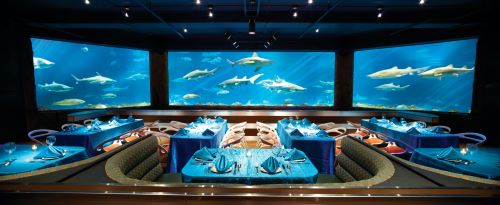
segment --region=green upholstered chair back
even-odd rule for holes
[[[362,142],[350,137],[346,137],[342,139],[342,153],[337,158],[337,164],[335,168],[336,175],[342,182],[362,182],[356,184],[363,185],[363,181],[368,186],[375,184],[369,182],[382,181],[379,180],[385,177],[385,180],[391,177],[394,172],[394,166],[386,157],[368,147]]]
[[[150,183],[162,175],[164,171],[160,164],[160,157],[157,151],[158,143],[156,136],[150,136],[146,138],[111,157],[106,163],[105,167],[107,176],[120,183],[131,184],[146,183]]]

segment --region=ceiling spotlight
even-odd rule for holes
[[[187,28],[183,28],[183,32],[186,33],[188,32]]]
[[[86,5],[90,5],[90,0],[84,0],[84,2]]]
[[[383,10],[380,6],[377,10],[378,11],[377,16],[377,18],[381,19],[383,16]]]
[[[319,28],[316,28],[315,31],[317,33],[319,33]]]
[[[255,18],[250,18],[249,21],[249,34],[251,35],[255,35],[256,33],[256,25]]]
[[[127,18],[131,17],[130,16],[129,12],[130,14],[130,8],[129,7],[125,7],[123,11],[124,16]]]
[[[236,42],[237,41],[233,42],[233,46],[234,46],[238,43]]]
[[[419,5],[424,5],[426,2],[426,0],[419,0]]]
[[[225,32],[225,34],[224,34],[226,38],[226,40],[230,40],[232,36],[231,35],[229,32]]]
[[[200,5],[201,4],[201,0],[196,0],[195,3],[196,5]]]
[[[267,41],[266,43],[269,47],[271,45],[270,41]]]
[[[308,0],[308,4],[313,4],[315,2],[312,0]]]
[[[292,16],[295,18],[299,17],[298,16],[298,10],[297,12],[298,7],[297,6],[293,6],[293,12]]]
[[[212,5],[208,5],[208,16],[209,18],[213,18],[214,14],[213,11],[213,6]]]

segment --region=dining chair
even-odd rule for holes
[[[47,145],[47,144],[41,141],[37,140],[37,138],[46,137],[54,133],[58,132],[58,131],[47,129],[35,129],[37,130],[33,130],[28,133],[28,137],[33,141],[38,144],[43,145]]]

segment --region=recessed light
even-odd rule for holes
[[[208,17],[210,18],[213,18],[214,15],[213,10],[213,6],[212,5],[208,5],[208,11],[209,9],[208,13]]]
[[[125,17],[128,18],[130,17],[129,11],[130,13],[130,8],[126,7],[125,7],[123,11]]]
[[[90,3],[90,0],[84,0],[84,2],[86,5],[90,5],[91,1]]]
[[[313,4],[315,2],[312,0],[308,0],[308,4]]]
[[[424,5],[426,2],[426,0],[419,0],[419,5]]]
[[[319,33],[320,29],[318,28],[316,28],[315,31],[317,33]]]
[[[201,3],[201,1],[200,0],[196,0],[195,3],[196,5],[200,5]]]
[[[297,12],[298,7],[296,6],[294,6],[292,7],[293,11],[292,16],[295,18],[299,17],[298,16],[298,10]]]
[[[188,32],[187,28],[183,28],[183,32],[186,33]]]
[[[377,18],[381,19],[383,16],[383,10],[380,6],[377,10],[378,11],[377,16]]]

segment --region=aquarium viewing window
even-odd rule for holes
[[[93,109],[150,106],[149,58],[149,52],[144,50],[129,49],[69,42],[32,38],[33,58],[37,105],[39,110]]]
[[[334,90],[335,56],[334,52],[255,52],[168,52],[169,92],[169,105],[194,106],[198,105],[207,106],[333,106]]]
[[[470,113],[472,98],[477,39],[467,39],[454,41],[407,46],[356,51],[354,55],[354,77],[353,106],[357,107],[381,109],[412,110],[419,110],[449,112]]]

